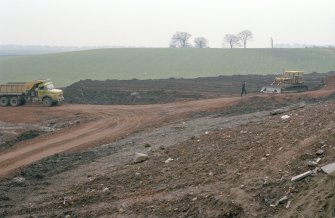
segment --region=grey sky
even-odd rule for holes
[[[102,45],[121,46],[167,47],[171,36],[177,31],[185,31],[191,33],[194,37],[201,36],[206,37],[209,41],[210,47],[222,47],[223,38],[226,33],[237,33],[242,30],[249,29],[254,33],[255,38],[247,47],[270,47],[270,37],[273,37],[275,43],[293,43],[327,45],[335,45],[335,0],[0,0],[0,44],[87,46],[98,46]]]

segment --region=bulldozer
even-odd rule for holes
[[[275,78],[274,82],[269,86],[263,86],[260,91],[260,92],[265,93],[288,93],[292,92],[292,93],[308,91],[308,86],[304,84],[303,76],[304,72],[302,71],[285,71],[283,74]]]

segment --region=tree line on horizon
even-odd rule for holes
[[[186,32],[176,32],[171,38],[169,47],[172,48],[189,48],[193,47],[198,48],[207,48],[209,47],[208,40],[204,37],[195,37],[194,40],[194,44],[192,45],[189,41],[189,40],[192,36],[190,33]],[[224,37],[224,42],[229,44],[230,48],[239,47],[247,48],[247,42],[253,39],[253,33],[249,30],[244,30],[236,34],[226,34]]]

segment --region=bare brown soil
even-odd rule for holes
[[[217,109],[240,99],[235,97],[220,100],[214,99],[196,102],[176,103],[168,105],[146,106],[104,106],[82,105],[64,105],[61,107],[47,108],[40,106],[9,108],[11,107],[0,108],[0,113],[6,115],[3,120],[14,122],[28,122],[39,121],[51,115],[56,117],[66,113],[66,119],[84,115],[84,124],[81,117],[74,125],[28,141],[23,141],[10,148],[2,152],[0,156],[0,177],[4,176],[14,171],[22,166],[32,163],[44,157],[57,153],[69,150],[74,150],[109,143],[122,137],[134,131],[139,130],[150,126],[159,125],[164,121],[184,116],[186,113]],[[36,120],[31,118],[39,114],[44,114]],[[27,115],[18,119],[16,114],[25,114]],[[90,122],[86,122],[89,116]],[[27,116],[28,120],[24,120]],[[164,116],[159,115],[164,113]]]
[[[9,217],[63,217],[67,215],[74,217],[252,217],[335,217],[335,181],[333,176],[319,172],[316,176],[294,183],[290,181],[291,177],[309,170],[306,161],[312,160],[319,156],[314,153],[320,148],[324,149],[319,166],[333,162],[335,157],[335,93],[331,78],[326,81],[326,88],[305,93],[278,95],[268,95],[252,94],[242,98],[238,96],[154,105],[104,105],[77,105],[67,104],[50,108],[35,105],[13,108],[0,108],[0,121],[3,129],[10,130],[17,134],[38,129],[46,133],[28,140],[21,141],[12,146],[4,147],[0,154],[0,216]],[[281,115],[269,116],[269,110],[302,101],[308,102],[305,108],[285,113],[291,118],[284,120]],[[135,151],[149,154],[149,160],[135,165],[132,160]],[[275,207],[270,206],[286,194],[293,203],[286,209],[286,202]],[[173,159],[168,163],[164,162],[169,158]]]

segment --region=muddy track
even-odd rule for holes
[[[0,179],[8,176],[16,172],[24,166],[35,162],[48,156],[58,153],[86,148],[112,142],[136,131],[142,130],[148,127],[159,126],[165,123],[182,118],[193,112],[212,111],[239,102],[243,99],[246,99],[257,96],[255,95],[250,95],[244,98],[236,97],[223,98],[155,105],[129,106],[110,106],[88,105],[63,105],[59,107],[47,108],[38,105],[18,107],[14,108],[10,107],[0,108],[0,120],[15,122],[27,123],[32,122],[40,116],[50,117],[55,116],[63,116],[66,118],[70,114],[80,114],[84,116],[90,117],[90,121],[73,126],[26,141],[20,142],[13,147],[0,153]],[[327,95],[331,91],[321,91],[319,92],[310,92],[311,96]],[[269,95],[256,95],[268,99]],[[17,114],[26,114],[23,116],[17,116]]]
[[[236,101],[240,98],[229,98],[225,99],[207,100],[202,101],[149,106],[113,106],[79,105],[65,105],[51,109],[51,113],[60,108],[61,114],[76,114],[81,113],[93,118],[90,122],[67,128],[23,142],[19,143],[10,149],[0,153],[0,177],[4,177],[14,172],[24,166],[56,153],[72,150],[76,150],[99,145],[100,144],[109,143],[127,135],[135,131],[140,130],[149,126],[159,125],[159,123],[171,120],[192,111],[199,111],[211,108],[219,107],[233,101]],[[36,106],[13,108],[9,107],[0,109],[0,114],[15,113],[24,113],[30,116],[38,116],[38,113],[50,113],[47,108],[35,105]]]

